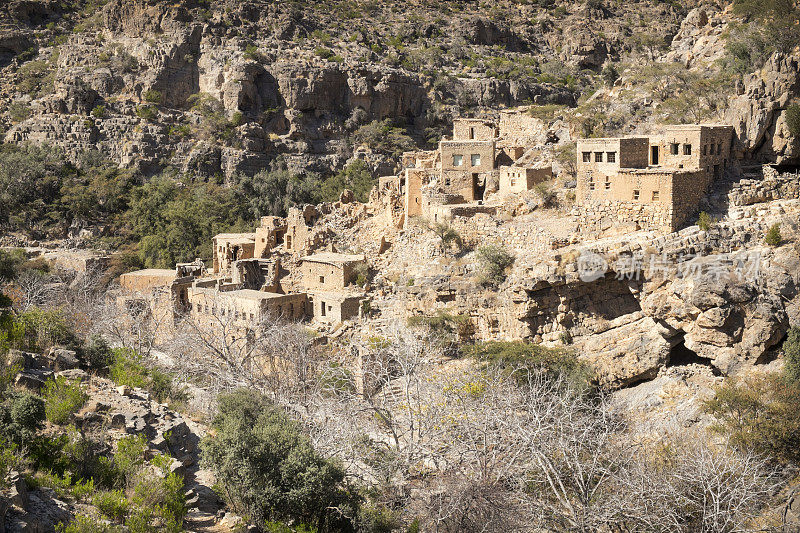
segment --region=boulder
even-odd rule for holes
[[[7,478],[7,482],[10,487],[9,490],[9,498],[11,505],[18,507],[20,509],[24,510],[28,507],[29,499],[27,485],[22,475],[18,472],[11,472]]]
[[[45,357],[45,365],[49,368],[55,371],[60,371],[73,369],[78,367],[80,364],[75,351],[57,347],[52,347]]]

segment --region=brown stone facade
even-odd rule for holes
[[[650,138],[644,137],[580,139],[577,146],[577,178],[576,201],[579,211],[579,223],[582,228],[597,230],[619,223],[631,223],[634,229],[659,229],[667,231],[677,230],[694,215],[700,202],[709,189],[713,180],[721,177],[728,166],[733,129],[729,126],[713,125],[682,125],[666,127],[662,136]]]
[[[302,262],[303,280],[303,288],[308,291],[318,290],[327,291],[342,291],[355,280],[355,271],[356,265],[364,263],[365,259],[363,255],[352,255],[326,252],[305,257]]]

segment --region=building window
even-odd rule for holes
[[[462,166],[463,164],[463,155],[458,154],[454,154],[453,157],[453,166],[458,167]]]
[[[510,185],[513,187],[516,186],[517,182],[517,180],[512,178],[510,181]]]
[[[606,161],[610,163],[612,163],[616,162],[616,152],[607,152],[606,157]]]
[[[471,157],[471,164],[473,167],[478,166],[480,166],[481,162],[481,158],[480,154],[472,154]]]
[[[721,155],[722,151],[722,144],[720,143],[718,144],[717,145],[717,152],[716,150],[717,155]]]
[[[444,183],[445,181],[445,186],[450,186],[451,184],[451,179],[449,177],[445,177]]]
[[[582,158],[583,162],[591,162],[591,152],[582,152]]]
[[[640,191],[638,190],[634,190],[633,193],[633,200],[639,200],[640,195]]]
[[[603,152],[595,152],[595,162],[602,162],[603,160]]]
[[[660,196],[660,192],[658,191],[652,191],[652,201],[658,201]]]
[[[324,284],[325,280],[324,276],[319,276],[319,283]]]
[[[611,188],[611,184],[610,177],[606,177],[605,185],[605,189],[608,190],[612,189]]]
[[[671,143],[671,154],[674,155],[678,155],[679,151],[679,147],[678,143]]]
[[[683,149],[684,156],[685,155],[691,155],[692,153],[692,145],[690,144],[684,144]]]
[[[474,140],[475,138],[475,129],[474,127],[470,127],[469,130],[469,139]]]
[[[591,191],[595,190],[595,186],[594,182],[593,177],[594,176],[590,175],[588,177],[588,186],[590,191]]]
[[[707,151],[708,145],[703,145],[702,154],[703,156],[707,155]]]
[[[320,305],[321,312],[321,316],[326,316],[326,304],[325,302],[321,302],[321,307]]]

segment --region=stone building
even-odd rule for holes
[[[602,229],[619,224],[628,224],[633,229],[660,229],[670,231],[678,230],[695,212],[714,180],[721,177],[729,165],[733,130],[732,126],[716,125],[681,125],[665,127],[663,134],[657,137],[639,137],[580,139],[577,146],[577,180],[576,201],[580,225],[587,229]]]
[[[306,294],[280,294],[250,289],[220,290],[218,285],[211,283],[195,283],[188,291],[190,314],[200,323],[207,321],[226,321],[239,327],[245,328],[255,326],[267,317],[279,317],[291,320],[301,319],[305,316],[306,308]]]
[[[254,233],[227,233],[214,236],[212,240],[213,246],[213,272],[216,274],[229,271],[233,262],[242,259],[254,258],[256,237]]]
[[[342,290],[355,281],[357,265],[365,264],[365,257],[361,255],[353,255],[330,252],[324,252],[304,257],[302,262],[303,278],[303,289],[308,290],[320,290],[333,291]]]
[[[549,178],[548,170],[539,167],[537,162],[521,161],[529,147],[539,142],[545,137],[546,129],[543,121],[532,116],[524,108],[501,112],[499,122],[481,118],[454,119],[452,138],[441,139],[437,150],[425,152],[408,152],[403,155],[402,163],[404,168],[396,181],[384,180],[381,186],[386,191],[399,189],[404,196],[402,225],[407,224],[410,219],[419,216],[434,220],[492,212],[494,208],[482,206],[492,194],[500,191],[502,181],[504,194],[515,194],[525,192],[538,182]]]
[[[255,243],[254,250],[254,258],[268,258],[272,249],[284,243],[285,236],[287,229],[286,221],[283,217],[269,216],[265,216],[260,218],[260,225],[256,230],[254,236]]]
[[[532,190],[535,185],[552,179],[552,167],[549,165],[544,165],[534,168],[513,165],[500,168],[499,191],[501,195],[517,194]]]

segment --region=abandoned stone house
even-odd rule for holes
[[[655,229],[675,231],[694,215],[713,181],[722,177],[730,164],[733,127],[725,125],[680,125],[665,127],[661,136],[579,139],[577,145],[577,180],[576,199],[581,227],[587,229],[602,229],[619,224],[628,224],[633,229]]]
[[[434,220],[451,217],[456,213],[468,216],[480,212],[492,212],[492,207],[481,208],[491,194],[498,193],[502,196],[527,192],[536,184],[552,177],[552,168],[523,157],[527,150],[543,132],[543,122],[520,110],[501,112],[499,125],[487,119],[454,119],[452,138],[442,139],[436,151],[405,153],[403,159],[404,170],[397,177],[380,181],[382,189],[399,191],[403,196],[404,216],[403,225],[412,217],[421,216]]]
[[[256,326],[267,315],[296,320],[307,318],[324,323],[336,323],[358,315],[364,293],[353,286],[359,264],[365,264],[365,257],[327,252],[307,255],[323,243],[326,232],[312,226],[322,213],[313,206],[291,209],[288,217],[262,217],[259,227],[252,233],[220,234],[213,237],[213,267],[207,270],[201,261],[177,264],[175,270],[161,269],[147,269],[122,275],[120,281],[126,305],[149,310],[174,324],[188,314],[200,323],[220,320],[227,316],[236,327]]]
[[[324,252],[304,257],[302,262],[303,280],[303,288],[307,292],[311,309],[311,314],[315,319],[325,322],[339,322],[358,315],[360,307],[360,303],[364,297],[363,291],[354,286],[358,275],[358,267],[366,264],[364,255],[358,255]]]

